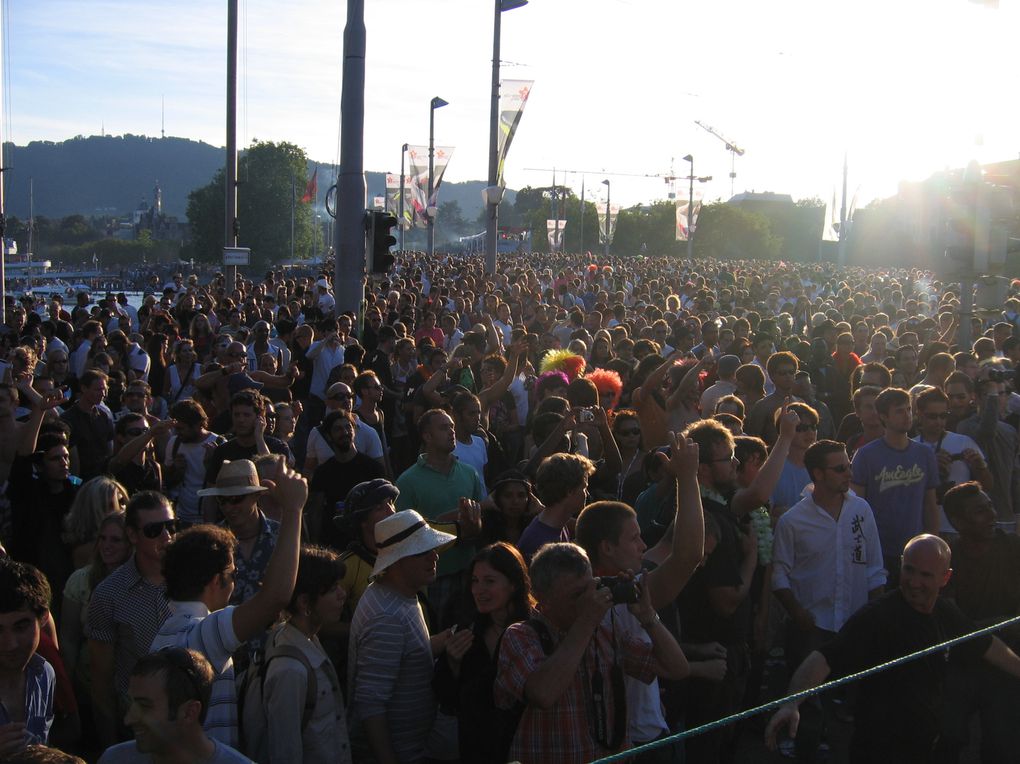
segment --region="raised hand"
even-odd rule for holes
[[[665,466],[668,473],[676,478],[687,477],[696,477],[700,463],[700,450],[698,444],[691,439],[682,437],[680,433],[672,432],[668,435],[670,446],[670,456]]]

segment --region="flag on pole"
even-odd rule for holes
[[[306,190],[300,200],[303,203],[309,203],[315,201],[317,194],[317,168],[316,168],[306,186]]]
[[[400,175],[389,173],[386,176],[386,211],[398,218],[398,224],[405,231],[412,228],[413,211],[412,196],[412,190],[405,176],[404,199],[404,220],[399,222],[400,212]]]
[[[409,191],[406,192],[410,198],[411,216],[413,227],[427,229],[427,207],[435,207],[442,178],[454,149],[453,147],[436,146],[433,161],[434,172],[432,200],[428,200],[428,146],[408,146],[409,168],[409,175],[406,180]],[[408,205],[405,197],[405,215],[409,214],[407,209]]]
[[[497,185],[504,187],[504,166],[506,157],[520,120],[534,81],[518,80],[504,80],[500,82],[499,119],[497,142]]]
[[[607,240],[607,225],[608,227],[608,241],[611,243],[613,239],[617,220],[620,209],[620,205],[616,204],[611,204],[607,214],[607,206],[605,202],[597,201],[595,204],[598,220],[599,232],[599,241],[604,244]]]
[[[548,240],[551,252],[561,251],[563,242],[566,225],[566,220],[549,219],[547,222],[547,232]]]
[[[675,202],[676,208],[676,241],[686,241],[693,235],[702,206],[702,202],[699,192],[695,192],[693,209],[690,209],[690,198],[677,198]]]
[[[839,233],[840,224],[836,204],[836,193],[834,189],[831,201],[826,204],[823,222],[821,241],[837,242],[840,240]]]

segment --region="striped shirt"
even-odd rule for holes
[[[214,676],[209,706],[203,726],[209,737],[237,749],[239,740],[237,714],[237,703],[232,655],[241,645],[234,632],[232,620],[233,605],[211,613],[203,602],[182,602],[172,601],[173,614],[164,624],[151,645],[152,652],[171,647],[190,648],[202,654],[211,664]]]
[[[424,758],[426,743],[436,715],[436,701],[432,690],[433,660],[429,636],[420,604],[415,597],[407,597],[384,585],[372,583],[360,599],[352,621],[349,651],[349,705],[353,723],[352,738],[365,737],[360,724],[367,718],[385,715],[392,746],[400,762],[415,762]]]
[[[162,625],[171,614],[170,603],[166,596],[165,585],[153,585],[141,575],[133,556],[96,586],[89,603],[86,624],[87,639],[114,645],[114,688],[121,695],[126,695],[130,671],[141,656],[147,654],[154,638]]]

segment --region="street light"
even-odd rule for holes
[[[430,103],[429,161],[428,184],[428,195],[426,203],[426,211],[428,223],[428,251],[430,256],[434,256],[434,216],[435,210],[431,207],[432,201],[434,181],[434,111],[447,105],[447,101],[437,96],[432,99]]]
[[[495,275],[497,258],[498,207],[502,197],[502,189],[498,188],[498,147],[500,46],[501,34],[501,13],[527,5],[528,0],[494,0],[494,22],[489,137],[489,161],[488,184],[485,194],[485,200],[487,213],[485,271]]]
[[[694,160],[693,155],[689,154],[682,159],[690,163],[689,182],[689,203],[687,213],[687,258],[692,260],[693,254],[693,185],[695,176],[694,173]]]
[[[405,212],[404,207],[405,185],[405,157],[408,150],[408,144],[404,143],[402,147],[401,162],[399,200],[399,222],[398,226],[399,236],[399,250],[404,251],[404,218]]]
[[[610,194],[611,186],[609,178],[601,181],[607,188],[605,229],[604,254],[607,261],[610,253],[610,235],[611,211]]]

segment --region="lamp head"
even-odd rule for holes
[[[689,154],[683,157],[683,161],[687,161],[688,162],[693,163],[693,155]]]
[[[606,185],[607,187],[610,186],[610,180],[608,179],[604,179],[602,182],[602,184]]]
[[[437,96],[431,100],[431,108],[434,109],[440,108],[448,105],[448,102],[441,98]]]
[[[500,12],[504,12],[522,7],[528,4],[528,0],[501,0],[500,5]]]

